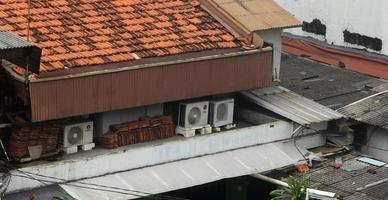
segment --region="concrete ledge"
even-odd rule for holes
[[[185,138],[177,137],[169,140],[165,140],[142,144],[129,146],[114,150],[99,149],[70,156],[64,157],[64,160],[41,164],[32,163],[21,168],[20,170],[42,175],[55,177],[71,181],[87,178],[96,177],[113,173],[135,169],[196,157],[257,145],[277,141],[285,140],[290,138],[294,127],[291,123],[282,121],[277,121],[271,123],[232,130],[210,135],[197,136],[192,138]],[[8,193],[32,189],[43,186],[41,182],[16,176],[12,176],[7,192]],[[21,174],[17,170],[11,174]]]

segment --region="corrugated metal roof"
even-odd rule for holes
[[[139,191],[154,194],[158,194],[212,182],[223,179],[263,172],[295,164],[304,159],[296,148],[292,141],[288,143],[274,143],[247,148],[211,155],[154,166],[90,179],[75,182],[70,185],[60,185],[64,190],[76,199],[89,200],[109,200],[113,199],[118,200],[136,199],[139,196],[103,191],[97,189],[107,189],[99,186],[109,186],[111,191],[126,192],[125,190]],[[85,183],[90,184],[94,184],[93,189],[88,189],[77,187],[78,186],[84,187]],[[114,187],[119,188],[124,190],[113,189]]]
[[[5,50],[17,48],[24,48],[34,46],[33,44],[27,41],[20,37],[13,34],[0,29],[0,50]],[[4,57],[4,54],[0,54],[0,59],[3,55]]]
[[[310,125],[308,124],[323,122],[343,118],[343,115],[333,110],[311,100],[297,94],[287,89],[280,86],[274,86],[270,87],[264,88],[243,92],[241,93],[246,97],[252,102],[267,109],[276,113],[293,121],[302,125]]]
[[[383,128],[388,129],[388,90],[383,92],[379,93],[360,100],[339,109],[338,112],[339,112],[349,117],[358,121],[377,126]]]
[[[296,27],[301,25],[301,23],[298,19],[281,7],[275,2],[272,0],[208,0],[217,4],[218,8],[223,10],[247,28],[248,30],[253,31],[266,30],[271,29]]]
[[[87,78],[80,76],[63,76],[56,79],[32,79],[30,83],[31,120],[35,122],[109,111],[179,100],[246,90],[254,88],[272,85],[272,51],[255,50],[249,54],[237,54],[233,57],[229,56],[215,58],[211,57],[205,57],[194,62],[192,57],[178,61],[176,57],[170,59],[175,59],[175,63],[161,62],[159,67],[145,67],[153,65],[153,60],[143,65],[126,66],[126,70],[117,71],[101,70],[102,73],[91,76],[94,72],[84,74]],[[218,75],[222,70],[222,76]],[[71,103],[76,100],[77,104]],[[243,81],[240,77],[244,77]]]
[[[3,59],[7,60],[20,67],[26,67],[29,63],[29,71],[36,73],[40,72],[39,71],[41,54],[42,50],[35,46],[34,44],[27,41],[23,38],[6,31],[0,29],[0,60]],[[29,55],[29,60],[28,58]]]

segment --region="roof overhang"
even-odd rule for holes
[[[138,194],[136,195],[120,194],[112,192],[106,192],[95,190],[103,188],[96,186],[91,189],[84,189],[85,183],[97,185],[109,185],[127,190],[146,191],[151,194],[157,194],[200,185],[224,179],[265,172],[272,170],[294,165],[305,161],[303,157],[298,151],[296,146],[292,143],[272,143],[264,145],[242,149],[196,158],[166,164],[100,177],[76,182],[70,185],[68,184],[59,185],[69,194],[76,199],[95,200],[102,200],[119,199],[126,200],[149,196],[141,192],[131,194]],[[123,191],[119,189],[115,191]]]
[[[273,86],[260,89],[242,92],[242,95],[252,102],[258,105],[276,113],[301,125],[308,126],[314,123],[327,122],[332,120],[344,118],[345,116],[331,109],[304,97],[293,92],[287,89],[280,86]]]
[[[304,158],[292,141],[288,142],[284,142],[272,143],[245,148],[204,156],[157,165],[103,176],[94,178],[85,179],[78,181],[63,184],[59,184],[61,188],[52,186],[48,188],[47,192],[58,193],[65,192],[74,199],[91,200],[107,200],[114,199],[121,200],[135,199],[148,196],[204,184],[224,179],[265,172],[286,167],[305,162]],[[56,179],[44,178],[48,183],[59,182]],[[44,195],[45,188],[40,188],[36,194]],[[14,199],[11,195],[9,199]],[[20,177],[24,177],[21,173]],[[24,178],[31,178],[27,176]]]
[[[281,7],[273,0],[200,0],[201,4],[203,4],[204,8],[210,11],[210,13],[213,13],[220,18],[220,20],[227,24],[239,33],[239,34],[244,35],[257,31],[261,31],[273,29],[283,29],[287,28],[300,27],[302,24],[298,19]]]
[[[272,48],[267,47],[262,49],[242,50],[195,57],[191,56],[186,58],[166,60],[156,62],[142,63],[137,65],[121,63],[116,67],[111,66],[98,70],[57,76],[37,78],[30,77],[29,86],[29,91],[31,106],[31,120],[34,122],[50,120],[116,110],[199,97],[247,90],[255,88],[268,86],[272,84]],[[23,82],[24,78],[13,71],[8,63],[5,68],[10,75]]]
[[[42,50],[33,44],[14,34],[1,30],[0,31],[0,60],[3,59],[7,60],[16,65],[24,68],[31,72],[35,73],[39,73],[40,62]]]

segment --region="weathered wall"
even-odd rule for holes
[[[248,54],[244,55],[232,56],[215,59],[211,59],[194,62],[189,62],[130,70],[84,77],[78,77],[69,79],[38,82],[34,82],[30,84],[30,94],[32,115],[31,119],[35,122],[110,111],[180,100],[252,89],[269,86],[272,84],[272,52],[268,49],[262,52],[258,51],[252,51]]]
[[[385,141],[388,141],[388,130],[383,129],[372,126],[369,126],[367,130],[367,144],[362,147],[362,153],[364,154],[383,161],[388,162],[388,153],[387,155],[388,147],[388,143]]]
[[[212,134],[189,138],[177,138],[170,140],[163,140],[147,143],[122,147],[114,150],[97,149],[67,156],[67,159],[36,166],[27,166],[21,169],[23,171],[70,180],[75,180],[99,176],[107,174],[150,166],[185,159],[217,153],[251,146],[261,144],[288,139],[291,137],[293,127],[291,123],[283,121],[277,121],[271,123],[239,129],[235,129],[217,134]],[[24,178],[13,176],[8,188],[7,192],[11,193],[17,191],[41,187],[42,183]],[[313,143],[310,140],[309,144]]]
[[[273,29],[269,30],[261,31],[256,32],[262,37],[265,42],[273,44],[273,72],[274,80],[275,80],[279,79],[281,62],[281,52],[282,48],[281,43],[281,37],[282,29]]]
[[[287,140],[291,138],[293,127],[292,123],[283,121],[277,121],[270,123],[238,129],[234,129],[220,133],[205,135],[189,138],[176,138],[135,145],[131,145],[112,150],[98,149],[65,156],[63,160],[52,162],[43,163],[26,165],[18,170],[22,170],[21,171],[64,179],[69,181],[100,176],[120,172],[182,160],[224,152],[273,142],[277,141],[285,143],[290,142],[294,146],[293,140]],[[31,189],[44,186],[42,182],[31,180],[31,177],[24,178],[19,176],[12,176],[11,180],[7,189],[7,193]],[[312,134],[297,139],[297,145],[302,148],[314,148],[326,144],[323,134]],[[299,152],[288,152],[288,156],[296,158],[299,157]],[[14,171],[12,173],[18,175],[24,175]],[[284,152],[288,149],[282,149]]]
[[[143,117],[147,116],[152,117],[156,116],[163,115],[163,104],[156,104],[154,105],[146,106],[127,109],[120,110],[101,113],[97,114],[94,116],[96,127],[96,136],[99,136],[104,134],[108,131],[110,126],[116,124],[138,120],[140,118],[138,117]]]
[[[367,47],[359,45],[355,45],[344,41],[344,31],[347,30],[352,33],[355,33],[375,39],[381,39],[382,45],[381,50],[373,50],[373,48],[368,48],[368,51],[381,53],[382,54],[388,55],[388,30],[386,26],[388,23],[388,1],[384,0],[340,0],[342,1],[334,0],[274,0],[280,5],[287,10],[295,15],[299,20],[311,23],[315,19],[319,19],[326,28],[326,34],[325,36],[307,32],[302,30],[302,28],[298,28],[286,30],[286,32],[302,36],[309,36],[338,46],[353,47],[363,49]],[[379,41],[373,40],[372,44]],[[359,41],[359,43],[363,43],[363,41]]]

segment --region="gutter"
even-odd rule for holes
[[[272,47],[265,47],[265,48],[249,50],[240,52],[234,52],[214,55],[208,56],[204,56],[186,59],[169,61],[152,63],[147,64],[143,64],[120,68],[114,69],[109,69],[90,72],[87,72],[69,75],[55,77],[39,78],[30,77],[29,83],[36,83],[52,81],[71,79],[90,76],[103,75],[101,74],[117,73],[127,71],[143,69],[154,67],[166,66],[169,65],[186,63],[202,61],[209,60],[225,58],[242,56],[255,54],[261,52],[267,52],[272,51]],[[24,83],[25,82],[25,78],[21,76],[12,70],[13,64],[3,60],[3,66],[6,71],[13,77],[17,80]]]

